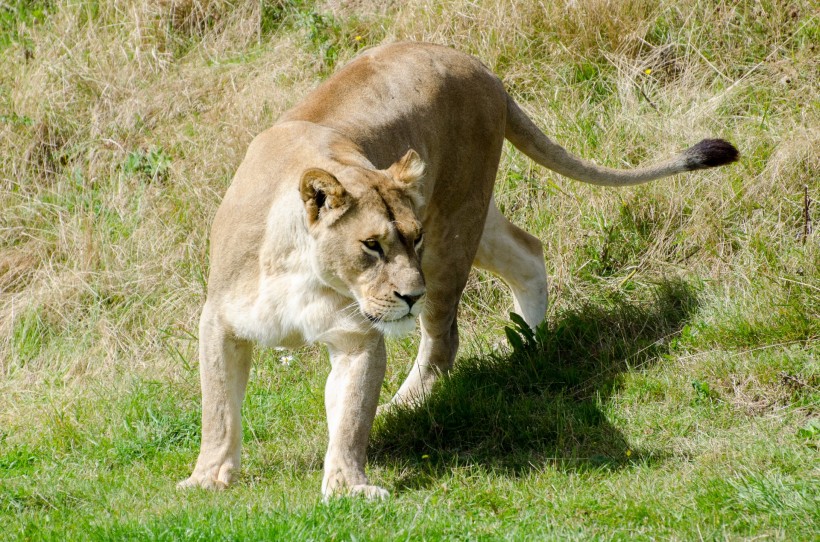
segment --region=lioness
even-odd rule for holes
[[[457,307],[472,265],[497,273],[511,287],[515,310],[533,327],[544,319],[547,303],[547,279],[541,242],[507,221],[493,203],[493,186],[505,138],[538,163],[571,178],[598,185],[627,186],[682,172],[727,164],[737,159],[737,150],[725,140],[705,140],[659,165],[628,171],[606,169],[578,159],[544,136],[506,92],[500,80],[476,59],[450,49],[429,44],[399,43],[368,50],[333,76],[253,141],[217,212],[212,227],[209,285],[200,323],[200,363],[202,394],[202,445],[194,471],[180,486],[227,487],[236,477],[240,466],[241,430],[240,412],[251,363],[252,343],[288,348],[318,341],[328,346],[332,368],[324,391],[330,439],[324,463],[322,494],[350,493],[375,498],[388,496],[387,490],[369,483],[365,473],[366,448],[385,371],[386,356],[383,336],[409,333],[420,315],[421,341],[415,364],[390,404],[416,402],[453,363],[458,346]]]

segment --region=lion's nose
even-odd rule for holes
[[[403,295],[398,292],[394,291],[394,295],[399,298],[403,300],[407,303],[409,309],[411,309],[416,302],[423,296],[423,294],[413,295]]]

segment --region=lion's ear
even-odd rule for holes
[[[409,187],[414,187],[424,175],[427,166],[415,150],[411,149],[406,152],[404,156],[386,170],[393,178]]]
[[[323,210],[330,210],[340,208],[347,202],[348,196],[341,184],[332,174],[324,170],[316,168],[310,168],[303,173],[300,183],[300,193],[306,209],[309,225],[313,225],[319,218]]]

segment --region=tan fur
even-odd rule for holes
[[[492,203],[493,185],[505,136],[538,162],[572,177],[601,184],[632,184],[687,169],[684,155],[652,168],[628,172],[601,169],[571,156],[547,139],[507,95],[500,81],[476,59],[440,46],[404,43],[384,46],[367,52],[338,72],[253,141],[215,217],[211,237],[211,268],[208,293],[200,324],[200,362],[203,403],[202,448],[192,476],[179,485],[223,488],[234,480],[240,465],[241,431],[240,410],[248,377],[252,343],[289,347],[320,341],[329,347],[332,368],[325,388],[329,435],[322,490],[325,496],[346,492],[384,498],[386,490],[369,484],[364,472],[366,447],[385,370],[384,333],[407,333],[420,313],[422,339],[415,364],[391,404],[417,402],[453,363],[458,346],[457,307],[472,264],[497,272],[512,289],[516,310],[533,327],[544,318],[547,302],[547,280],[540,241],[508,222]]]

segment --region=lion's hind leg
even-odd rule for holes
[[[533,328],[544,320],[547,307],[547,278],[542,245],[540,240],[509,222],[500,212],[493,201],[490,206],[475,260],[474,265],[498,275],[512,290],[515,311]]]
[[[210,303],[206,303],[201,317],[199,342],[202,397],[202,433],[201,450],[194,471],[189,478],[179,483],[179,488],[202,487],[209,489],[224,489],[235,479],[239,470],[242,438],[240,413],[249,374],[252,350],[250,343],[233,338],[226,329]]]

